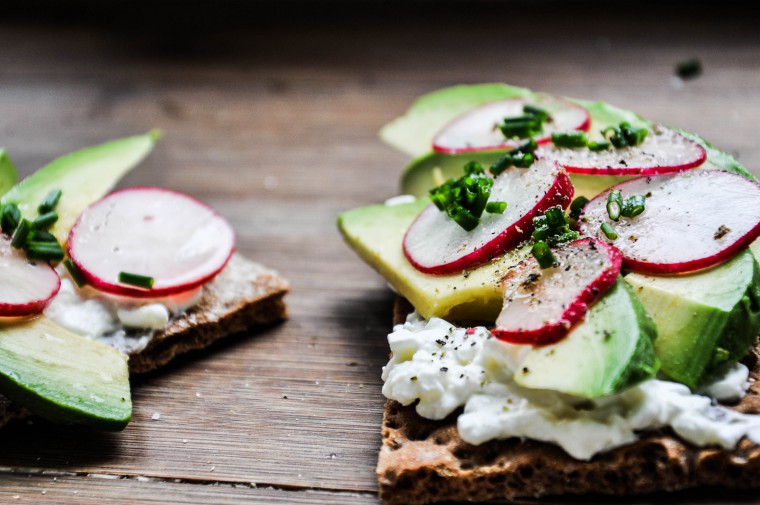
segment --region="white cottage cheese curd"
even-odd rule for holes
[[[710,397],[691,393],[687,386],[667,381],[649,380],[618,395],[590,400],[545,390],[532,390],[518,386],[512,379],[513,371],[518,365],[525,346],[516,346],[494,339],[485,328],[463,329],[436,318],[426,322],[414,313],[405,324],[396,326],[388,338],[394,356],[383,370],[383,395],[407,406],[417,401],[416,410],[421,416],[431,419],[443,419],[461,406],[465,410],[458,417],[457,428],[464,441],[477,445],[495,438],[521,437],[555,443],[576,459],[588,460],[595,454],[636,441],[638,432],[670,426],[682,438],[698,446],[716,445],[731,449],[743,435],[760,444],[760,416],[743,415],[716,405]],[[720,385],[704,391],[716,391],[722,399],[729,392],[746,391],[747,377],[740,364],[719,380]]]

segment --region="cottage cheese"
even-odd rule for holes
[[[576,459],[588,460],[595,454],[636,441],[638,432],[670,426],[681,438],[699,446],[716,445],[731,449],[744,435],[760,444],[760,416],[744,415],[718,406],[711,397],[692,393],[685,385],[661,380],[649,380],[618,395],[590,400],[550,391],[532,390],[518,386],[511,378],[525,348],[497,340],[484,328],[458,328],[440,319],[423,320],[415,314],[404,325],[398,325],[388,337],[393,357],[383,371],[383,395],[406,406],[418,401],[415,408],[422,417],[441,420],[459,408],[464,407],[456,422],[462,440],[477,445],[495,438],[521,437],[555,443]],[[748,384],[746,367],[739,365],[703,392],[717,394],[721,399],[745,393]]]

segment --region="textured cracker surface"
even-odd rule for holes
[[[257,263],[248,260],[235,253],[225,268],[212,282],[206,285],[200,302],[184,314],[170,321],[169,325],[155,335],[145,349],[129,355],[130,373],[145,373],[156,369],[166,364],[179,354],[206,347],[216,340],[245,330],[249,327],[273,324],[288,317],[283,297],[288,292],[288,283],[275,272]],[[31,413],[0,396],[0,428],[12,419],[28,417]]]
[[[382,434],[382,443],[377,470],[380,494],[384,503],[413,505],[446,500],[481,501],[500,498],[533,497],[552,495],[596,493],[623,495],[677,490],[701,486],[717,486],[736,489],[760,488],[760,446],[743,439],[734,450],[692,447],[667,431],[650,432],[634,444],[601,454],[587,463],[573,459],[557,446],[541,442],[513,439],[492,441],[475,447],[461,440],[456,429],[457,412],[442,421],[430,421],[417,415],[412,404],[406,408],[394,401],[388,401],[385,406]],[[751,378],[755,380],[745,398],[732,408],[745,413],[760,413],[760,347],[757,343],[745,363],[751,368]],[[395,303],[394,322],[403,322],[410,307],[402,301]]]

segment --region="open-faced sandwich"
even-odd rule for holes
[[[760,396],[757,336],[760,332],[760,270],[752,244],[760,234],[760,183],[735,160],[695,135],[654,124],[633,113],[603,103],[557,97],[500,84],[458,86],[427,95],[381,131],[384,141],[415,157],[402,175],[401,196],[384,203],[347,211],[339,217],[339,226],[349,245],[387,280],[399,296],[395,328],[388,338],[393,355],[383,372],[386,405],[378,472],[380,494],[385,503],[416,504],[447,500],[474,500],[585,493],[630,494],[704,486],[760,488]]]
[[[36,415],[55,422],[84,424],[103,429],[124,429],[132,414],[128,374],[148,372],[167,363],[178,354],[205,347],[217,339],[259,325],[276,323],[287,316],[283,298],[289,286],[278,274],[235,253],[235,234],[229,223],[213,209],[187,195],[161,188],[145,187],[123,189],[107,195],[108,191],[152,150],[158,137],[154,132],[104,143],[63,156],[16,184],[16,170],[4,152],[0,152],[0,354],[0,426],[14,418]]]

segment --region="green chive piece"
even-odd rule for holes
[[[585,206],[590,200],[584,196],[579,196],[573,200],[570,206],[570,212],[569,217],[575,220],[578,220],[582,211]]]
[[[623,201],[619,190],[614,190],[609,193],[606,206],[607,211],[608,215],[612,220],[616,221],[620,218],[620,214],[623,206]]]
[[[486,206],[486,212],[493,214],[503,214],[507,207],[507,203],[503,201],[494,201],[492,202],[488,202]]]
[[[547,222],[550,227],[555,228],[568,224],[567,218],[561,206],[557,205],[546,210],[544,214],[546,218]]]
[[[38,206],[38,210],[39,214],[44,214],[49,212],[55,209],[63,192],[59,189],[52,189],[47,195],[40,205]]]
[[[580,234],[575,231],[569,230],[562,233],[549,236],[546,241],[549,246],[554,247],[562,243],[568,242],[580,238]]]
[[[553,266],[557,263],[556,259],[547,243],[543,241],[538,241],[532,246],[531,253],[538,263],[541,268],[545,269]]]
[[[151,289],[154,283],[154,278],[137,274],[125,272],[120,272],[118,275],[118,281],[123,284],[127,284],[146,289]]]
[[[611,143],[607,141],[590,141],[587,146],[589,150],[593,152],[597,152],[601,151],[608,150],[612,147]]]
[[[535,228],[532,234],[532,238],[536,240],[545,240],[552,234],[552,229],[547,225],[542,225],[544,226],[539,226]]]
[[[33,222],[33,225],[38,229],[46,229],[53,225],[58,219],[58,213],[55,211],[51,211],[37,217]]]
[[[29,239],[30,234],[33,230],[32,223],[26,219],[22,219],[18,225],[16,229],[15,233],[11,242],[12,247],[17,249],[21,249],[25,248]]]
[[[56,243],[28,241],[26,252],[28,258],[33,260],[60,261],[64,258],[65,253],[59,244]]]
[[[632,218],[642,213],[645,209],[645,205],[646,197],[643,195],[633,195],[626,199],[622,207],[621,211],[621,215],[628,218]]]
[[[15,203],[7,203],[2,208],[2,213],[0,217],[0,224],[3,232],[9,235],[12,235],[21,220],[21,211]]]
[[[680,62],[676,66],[676,75],[682,79],[689,79],[697,77],[702,73],[702,64],[700,58],[693,58]]]
[[[642,143],[648,134],[648,130],[645,128],[637,128],[633,127],[627,122],[622,122],[616,127],[612,126],[608,127],[601,131],[604,138],[616,148],[624,148],[630,146],[636,146]]]
[[[532,138],[519,146],[507,152],[492,165],[489,170],[494,176],[498,176],[511,166],[519,168],[529,168],[533,163],[535,159],[533,153],[537,148],[537,143]]]
[[[607,238],[614,241],[618,238],[618,235],[614,230],[608,223],[605,222],[601,224],[601,230],[605,235]]]
[[[527,104],[523,106],[523,113],[527,115],[531,115],[539,118],[542,123],[550,119],[549,113],[546,110],[534,105]]]
[[[73,281],[74,281],[79,288],[80,288],[87,284],[86,279],[81,271],[73,262],[69,257],[63,263]]]
[[[31,241],[42,242],[53,242],[58,243],[57,238],[53,234],[48,232],[44,230],[34,229],[32,232],[30,239]]]
[[[588,137],[586,133],[582,131],[576,131],[572,132],[563,133],[557,132],[551,134],[551,139],[555,146],[569,148],[578,148],[585,147],[588,143]]]

